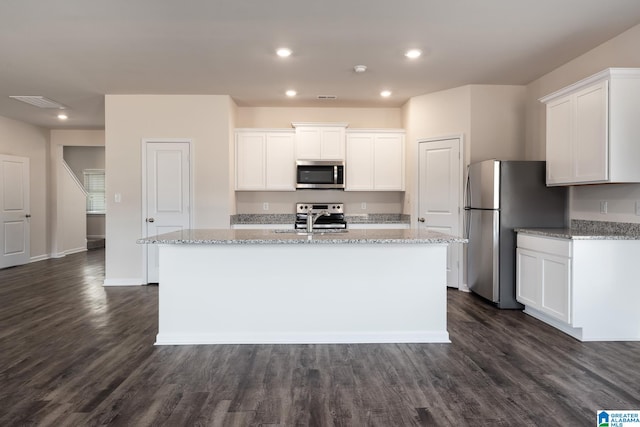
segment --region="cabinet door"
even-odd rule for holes
[[[291,191],[295,191],[295,139],[293,133],[267,133],[266,138],[266,157],[265,162],[266,174],[266,183],[265,188],[268,190]]]
[[[261,132],[243,132],[236,134],[236,190],[263,190],[265,187],[265,169],[264,165],[265,153],[265,134]]]
[[[595,182],[608,180],[608,109],[607,80],[584,89],[575,94],[575,116],[573,157],[574,161],[574,182]]]
[[[321,159],[326,160],[344,160],[345,156],[345,129],[341,127],[320,128]]]
[[[570,260],[567,258],[544,254],[541,258],[541,276],[540,274],[542,294],[540,304],[540,310],[551,316],[560,320],[566,323],[570,323],[570,295],[569,291],[570,283]]]
[[[375,190],[400,191],[404,189],[404,139],[403,135],[393,134],[376,136],[374,143],[374,186]]]
[[[568,96],[547,104],[546,144],[547,180],[548,185],[571,183],[573,180],[573,154],[572,149],[573,105],[572,98]]]
[[[296,139],[296,158],[302,160],[316,160],[321,159],[321,133],[319,128],[315,127],[296,127],[295,137]]]
[[[517,247],[516,252],[516,297],[517,301],[525,305],[538,309],[541,307],[542,291],[540,284],[540,277],[541,263],[538,253]]]
[[[346,151],[346,191],[365,191],[374,189],[374,135],[370,134],[356,134],[348,136]]]

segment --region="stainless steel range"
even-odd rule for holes
[[[312,231],[316,230],[318,231],[323,230],[327,231],[332,230],[346,230],[347,224],[344,215],[344,205],[340,203],[317,204],[313,203],[296,203],[296,214],[295,229],[300,230]]]

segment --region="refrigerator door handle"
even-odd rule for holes
[[[472,206],[471,203],[470,179],[470,165],[468,165],[467,168],[466,185],[465,183],[464,199],[463,204],[466,210]]]
[[[470,214],[471,204],[470,181],[470,174],[469,176],[470,169],[470,165],[467,165],[467,173],[465,187],[463,204],[464,206],[463,229],[463,236],[465,239],[469,239],[470,233]]]

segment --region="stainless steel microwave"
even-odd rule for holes
[[[345,167],[343,161],[296,161],[296,188],[301,189],[345,189]]]

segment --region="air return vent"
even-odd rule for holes
[[[47,98],[43,96],[9,96],[10,98],[30,104],[40,108],[53,109],[65,109],[65,106],[57,102]]]
[[[317,99],[322,100],[336,100],[337,98],[337,96],[333,95],[319,95],[318,94]]]

